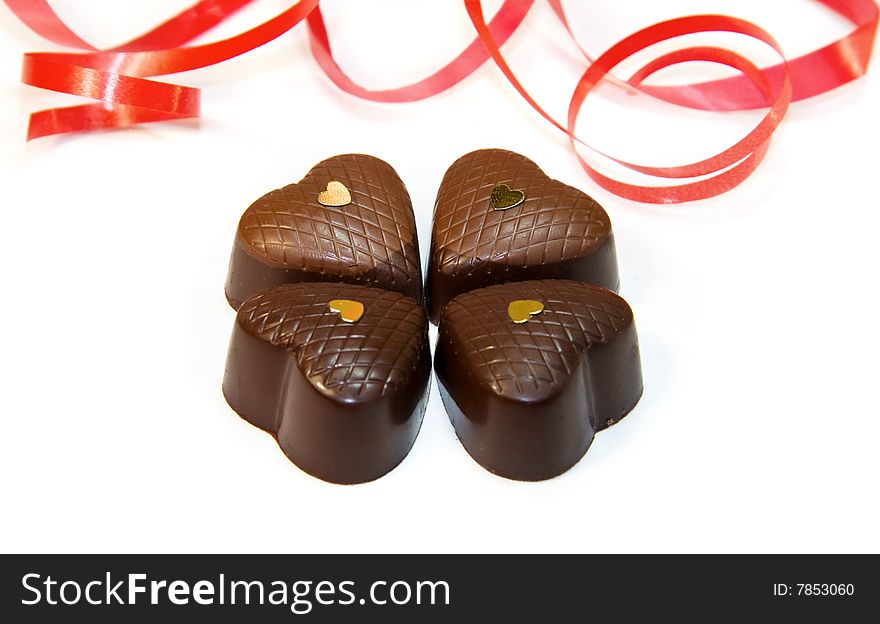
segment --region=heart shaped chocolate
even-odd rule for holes
[[[597,202],[581,191],[550,178],[531,160],[507,150],[489,149],[470,153],[457,160],[446,172],[438,192],[435,206],[426,287],[431,319],[436,322],[443,306],[457,295],[476,288],[509,281],[554,278],[565,278],[594,283],[616,290],[619,281],[614,241],[609,217]]]
[[[313,167],[301,181],[266,194],[251,205],[242,216],[236,234],[226,287],[227,300],[237,309],[241,302],[258,291],[284,283],[307,281],[336,281],[380,287],[420,299],[422,294],[421,267],[415,221],[410,198],[402,181],[390,165],[374,157],[357,154],[331,157]]]
[[[439,336],[435,353],[435,370],[446,410],[464,447],[478,463],[496,474],[518,480],[538,480],[553,477],[572,467],[586,452],[595,433],[622,419],[637,403],[642,393],[642,377],[636,332],[630,307],[619,295],[599,286],[568,280],[542,280],[507,283],[474,290],[456,297],[444,307],[440,317]],[[510,323],[510,303],[542,303],[542,311],[524,323]],[[537,305],[522,308],[537,311]]]
[[[229,404],[245,420],[275,435],[282,450],[293,462],[312,475],[335,483],[356,483],[378,478],[396,466],[408,453],[419,430],[426,405],[430,366],[426,313],[418,301],[396,292],[340,283],[301,282],[264,290],[244,301],[237,312],[222,389]],[[349,320],[358,315],[356,324]]]

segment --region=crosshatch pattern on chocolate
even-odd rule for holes
[[[615,245],[609,216],[596,201],[581,191],[550,178],[529,158],[506,150],[484,149],[467,154],[453,163],[444,177],[435,204],[425,293],[431,320],[436,323],[443,307],[456,296],[474,289],[507,282],[543,279],[570,279],[593,283],[615,290],[619,284]]]
[[[579,257],[602,242],[610,234],[610,220],[600,205],[581,191],[551,179],[532,161],[514,152],[495,149],[475,152],[461,157],[449,169],[443,179],[436,202],[432,249],[436,256],[431,262],[437,269],[453,274],[470,269],[474,262],[498,260],[500,255],[505,263],[520,266],[545,264]],[[492,210],[490,202],[493,188],[501,183],[525,193],[525,199],[515,210]]]
[[[390,165],[374,157],[358,153],[331,157],[314,166],[301,181],[267,193],[252,204],[241,217],[236,235],[225,294],[234,307],[263,288],[302,281],[340,281],[378,287],[396,291],[418,299],[422,298],[422,277],[416,226],[410,197],[403,182]],[[325,201],[326,205],[319,200],[330,192],[333,201]]]
[[[395,292],[335,283],[313,283],[295,287],[282,287],[264,291],[245,301],[238,313],[238,324],[250,334],[293,353],[303,374],[322,392],[345,400],[366,401],[389,394],[404,386],[417,369],[426,345],[426,322],[424,310],[416,301]],[[349,299],[363,304],[363,316],[353,323],[342,319],[339,313],[329,309],[327,304],[336,299]]]
[[[459,363],[485,387],[500,396],[518,399],[541,400],[568,381],[587,350],[598,344],[607,343],[628,328],[633,319],[631,309],[621,297],[605,289],[567,280],[547,280],[489,287],[458,296],[445,307],[441,319],[443,329],[454,327],[456,331],[445,331],[443,337],[452,351],[458,354]],[[514,323],[508,316],[509,302],[522,299],[530,299],[542,302],[543,310],[523,323]]]

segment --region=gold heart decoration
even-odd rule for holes
[[[330,311],[338,313],[341,320],[351,323],[357,322],[362,316],[364,312],[364,304],[358,301],[343,299],[329,301],[328,308]]]
[[[345,206],[351,203],[352,199],[350,192],[345,185],[337,181],[330,181],[327,185],[326,190],[319,193],[317,199],[320,204],[330,207],[340,207]]]
[[[530,319],[530,317],[541,313],[545,308],[544,304],[539,301],[533,300],[515,300],[510,303],[508,307],[508,315],[514,323],[524,323]]]
[[[518,206],[524,202],[526,198],[525,193],[521,190],[513,190],[506,184],[497,184],[491,189],[490,200],[490,205],[493,210],[500,211],[509,209]]]

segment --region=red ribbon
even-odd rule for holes
[[[479,0],[463,0],[478,35],[454,60],[424,80],[392,90],[371,90],[357,84],[338,66],[317,0],[302,0],[272,19],[234,37],[205,45],[185,47],[188,42],[225,20],[253,0],[203,0],[133,41],[108,50],[97,50],[69,29],[44,0],[4,0],[16,15],[35,32],[60,45],[88,51],[84,53],[26,53],[22,80],[29,85],[93,99],[96,103],[32,113],[27,139],[55,134],[124,127],[145,122],[199,117],[199,89],[154,81],[146,78],[200,68],[239,56],[282,35],[305,19],[308,25],[312,52],[320,67],[339,88],[355,96],[379,102],[401,102],[427,98],[456,85],[491,57],[521,96],[543,117],[567,134],[586,173],[601,186],[621,196],[643,202],[672,203],[706,198],[725,192],[747,178],[765,155],[773,132],[784,116],[789,103],[834,89],[866,73],[878,24],[878,7],[873,0],[818,0],[853,23],[854,30],[836,42],[787,62],[779,45],[767,32],[748,22],[727,16],[695,16],[671,20],[643,29],[618,43],[594,60],[584,51],[589,66],[574,90],[565,126],[553,119],[523,87],[501,54],[500,47],[521,24],[535,0],[505,0],[495,17],[486,24]],[[649,176],[674,179],[701,178],[672,186],[641,186],[624,183],[599,172],[577,152],[577,145],[590,146],[574,135],[578,114],[587,95],[604,79],[610,79],[674,104],[707,110],[737,110],[770,107],[765,117],[747,136],[722,153],[699,162],[677,167],[647,167],[623,161],[593,150],[630,169]],[[780,54],[782,63],[762,70],[733,51],[707,46],[686,48],[651,61],[625,81],[611,73],[622,60],[658,42],[688,34],[709,31],[735,32],[760,40]],[[697,60],[725,64],[741,72],[730,78],[697,84],[666,87],[644,85],[644,80],[664,67]],[[547,0],[569,34],[574,38],[560,0]]]
[[[790,72],[793,84],[792,101],[799,101],[832,90],[864,75],[871,59],[880,10],[874,0],[816,0],[854,24],[855,28],[843,38],[805,55],[763,70],[766,77],[773,83],[780,84],[786,71]],[[669,102],[698,109],[722,111],[757,109],[765,107],[767,103],[760,90],[753,89],[751,80],[745,74],[698,84],[669,87],[649,87],[632,80],[630,84],[644,92]],[[569,33],[574,38],[560,0],[547,0]],[[593,60],[585,52],[588,62]]]

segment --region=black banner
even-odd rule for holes
[[[407,556],[283,555],[3,555],[0,579],[0,613],[4,622],[192,622],[194,618],[215,618],[259,622],[339,622],[381,618],[383,622],[445,622],[454,617],[485,616],[512,621],[556,622],[565,618],[611,616],[628,620],[651,614],[681,621],[704,621],[753,616],[828,618],[846,622],[880,610],[880,556],[714,556],[639,556],[411,555]]]

